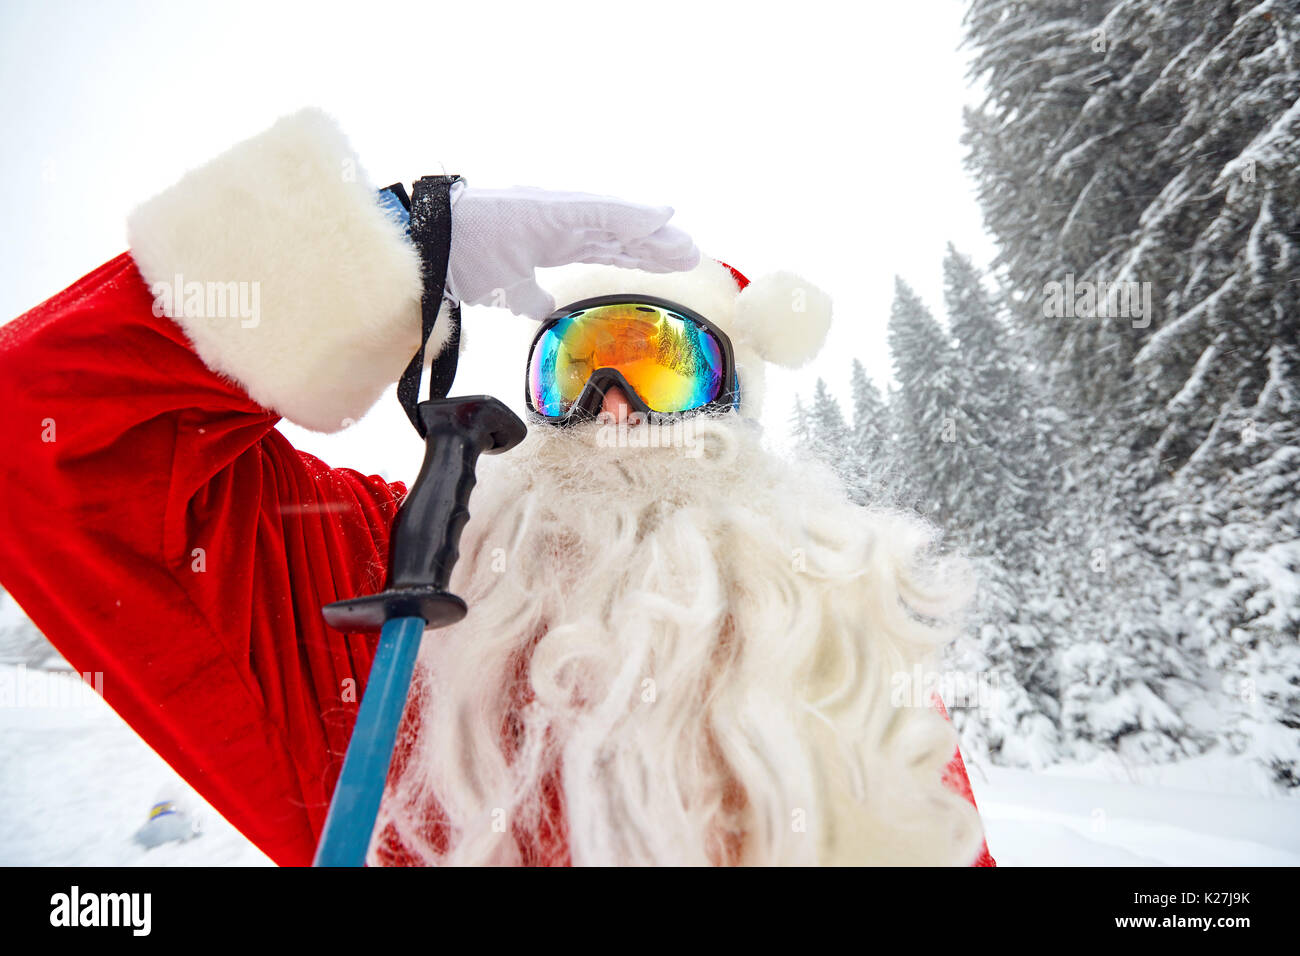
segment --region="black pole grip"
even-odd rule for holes
[[[421,470],[398,514],[391,535],[386,589],[378,594],[336,602],[322,608],[327,625],[346,632],[379,630],[392,617],[419,616],[431,627],[443,626],[462,619],[467,611],[463,600],[445,590],[459,555],[459,538],[469,518],[468,502],[476,481],[475,470],[479,454],[498,454],[516,446],[526,435],[526,425],[498,399],[481,396],[435,399],[420,403],[417,410],[425,429],[426,451]]]

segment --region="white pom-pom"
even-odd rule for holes
[[[735,334],[768,362],[792,368],[802,365],[813,358],[821,348],[830,326],[832,308],[829,295],[811,283],[789,272],[776,272],[753,281],[736,297]]]

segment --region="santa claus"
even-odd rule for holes
[[[491,864],[990,864],[951,726],[937,706],[897,700],[897,678],[933,660],[950,634],[966,592],[961,568],[935,556],[932,530],[910,515],[852,505],[827,471],[765,450],[757,424],[765,362],[797,366],[817,353],[831,319],[827,296],[786,273],[754,280],[697,253],[661,210],[567,194],[462,192],[455,201],[447,292],[458,302],[494,301],[541,320],[529,355],[517,357],[530,415],[528,439],[509,454],[483,461],[451,587],[471,608],[464,621],[425,636],[369,858],[374,863]],[[131,219],[131,250],[6,327],[0,358],[6,448],[16,465],[0,476],[0,579],[78,671],[103,672],[103,696],[186,779],[278,863],[308,863],[324,819],[376,644],[373,635],[336,633],[322,622],[320,606],[380,588],[390,528],[405,487],[326,465],[293,449],[274,427],[280,417],[332,431],[359,417],[402,370],[419,341],[420,261],[397,213],[376,202],[343,138],[329,119],[309,110],[236,147],[142,207]],[[258,317],[159,307],[158,285],[256,282]],[[534,266],[599,262],[543,291]],[[432,350],[454,339],[443,324]]]

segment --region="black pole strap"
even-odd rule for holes
[[[425,176],[415,183],[409,206],[409,234],[420,252],[422,275],[422,329],[419,349],[399,379],[397,393],[404,410],[421,437],[425,437],[425,425],[417,409],[426,348],[442,306],[450,251],[452,218],[451,187],[461,176]],[[449,308],[450,337],[440,354],[434,358],[430,374],[429,395],[431,399],[446,397],[451,387],[458,363],[460,328],[460,309],[458,304]]]

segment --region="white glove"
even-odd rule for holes
[[[606,264],[655,272],[685,271],[699,263],[700,253],[687,233],[667,224],[674,211],[669,207],[652,207],[600,195],[516,187],[505,189],[477,189],[458,185],[453,188],[452,231],[446,294],[456,302],[508,307],[513,313],[543,320],[556,307],[553,299],[536,282],[534,269],[578,262]]]

